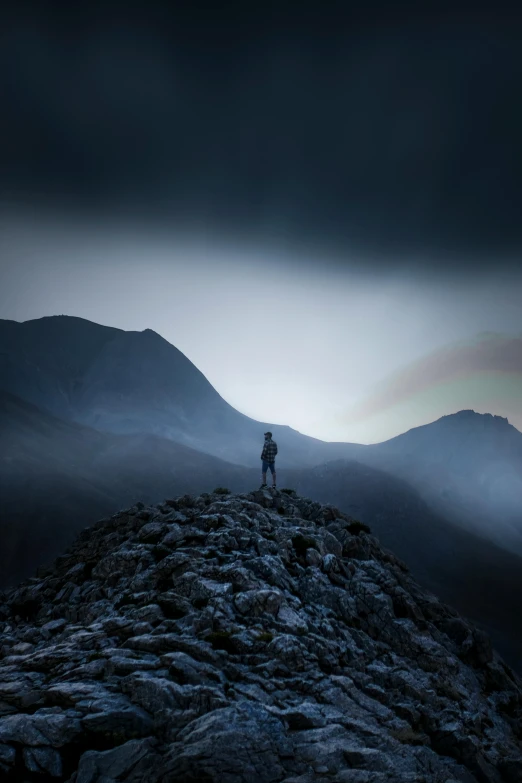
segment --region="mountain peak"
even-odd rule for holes
[[[510,439],[519,440],[522,449],[522,435],[514,426],[510,424],[507,418],[489,413],[479,413],[471,409],[464,409],[457,412],[445,415],[432,422],[415,427],[380,444],[372,445],[369,449],[381,448],[385,450],[393,449],[402,444],[413,443],[422,444],[429,449],[444,447],[444,443],[436,440],[443,434],[449,438],[454,437],[461,438],[462,432],[475,433],[478,438],[487,437],[488,433],[495,433],[508,434]],[[450,447],[451,440],[446,442],[446,447]]]
[[[504,417],[489,413],[478,413],[471,409],[463,409],[453,414],[449,414],[440,418],[445,419],[470,420],[474,419],[477,421],[496,424],[502,426],[510,425],[507,417]]]
[[[257,457],[265,430],[281,434],[285,440],[285,461],[288,466],[318,463],[325,456],[334,454],[342,456],[353,448],[350,444],[328,444],[301,434],[289,427],[267,422],[258,422],[232,408],[186,355],[154,330],[128,331],[100,325],[72,316],[53,316],[22,323],[12,321],[0,322],[0,387],[54,415],[102,430],[122,434],[150,433],[171,439],[229,461],[249,465],[257,464]]]
[[[0,609],[3,659],[0,664],[4,713],[0,713],[1,769],[13,780],[24,779],[37,766],[58,781],[112,779],[116,768],[120,779],[143,783],[188,779],[225,783],[247,779],[267,783],[290,779],[313,783],[319,770],[324,781],[349,780],[354,769],[386,770],[388,779],[424,780],[427,767],[433,780],[498,780],[497,769],[510,781],[521,760],[521,682],[492,650],[488,637],[415,583],[400,560],[382,548],[365,526],[329,505],[322,505],[288,491],[257,491],[233,496],[224,489],[197,496],[184,495],[155,506],[135,505],[85,530],[69,550],[36,578],[6,594]]]
[[[116,327],[109,327],[79,316],[75,316],[66,314],[53,314],[55,315],[43,316],[39,318],[31,319],[21,322],[13,322],[25,325],[36,325],[41,326],[47,324],[57,324],[62,325],[66,323],[70,324],[83,325],[95,329],[112,329],[115,331],[120,332],[125,331]]]

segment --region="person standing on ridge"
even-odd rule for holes
[[[276,456],[278,452],[277,444],[272,439],[272,432],[265,432],[265,440],[261,456],[262,464],[262,482],[261,489],[267,487],[266,478],[267,469],[270,469],[272,476],[272,488],[276,489],[275,455]]]

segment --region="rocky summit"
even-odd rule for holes
[[[0,596],[0,781],[68,781],[72,783],[197,783],[291,783],[334,782],[516,783],[522,781],[522,682],[492,649],[488,636],[414,582],[405,564],[382,547],[366,526],[335,509],[285,491],[263,490],[234,496],[223,489],[197,497],[185,495],[148,508],[140,503],[84,530],[70,549],[36,577]]]

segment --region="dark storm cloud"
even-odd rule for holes
[[[50,4],[31,7],[18,3],[4,21],[1,37],[3,112],[0,155],[3,200],[46,200],[107,209],[131,205],[155,217],[205,224],[231,234],[316,245],[337,254],[345,248],[368,251],[375,264],[397,258],[444,258],[463,269],[500,261],[508,268],[522,243],[522,56],[520,20],[499,9],[496,16],[476,4],[475,11],[416,13],[394,3],[366,6],[365,12],[345,4],[332,4],[330,13],[308,4],[278,12],[271,5],[165,4],[134,5],[124,13],[109,4],[77,6],[66,11]]]

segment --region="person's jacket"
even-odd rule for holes
[[[273,462],[278,452],[277,445],[275,441],[270,439],[265,441],[263,449],[261,456],[261,459],[269,463]]]

